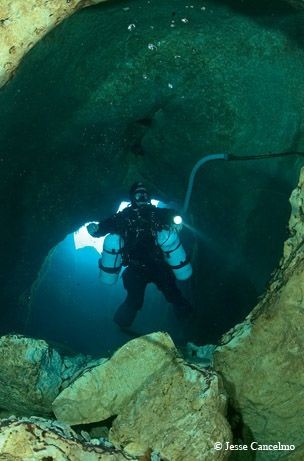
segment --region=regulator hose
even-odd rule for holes
[[[281,153],[268,153],[256,155],[240,156],[232,154],[224,153],[206,155],[196,162],[189,176],[188,185],[186,193],[182,210],[182,214],[186,214],[188,209],[193,187],[195,177],[197,172],[203,165],[209,161],[216,160],[239,161],[264,160],[263,159],[297,155],[298,156],[304,156],[304,152],[285,152]]]

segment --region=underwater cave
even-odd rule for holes
[[[160,461],[303,461],[304,455],[303,383],[304,273],[304,28],[304,0],[170,0],[63,0],[45,1],[3,0],[0,9],[0,169],[1,180],[0,401],[0,459],[70,459]],[[165,217],[169,207],[184,219],[179,237],[192,265],[192,276],[176,284],[194,309],[189,319],[177,319],[173,307],[153,283],[147,286],[143,306],[129,330],[120,330],[112,318],[125,297],[122,268],[115,285],[102,285],[99,260],[105,240],[89,233],[85,225],[102,221],[128,204],[131,184],[141,181]]]
[[[195,322],[186,326],[175,322],[167,302],[151,288],[135,328],[141,333],[170,329],[180,345],[190,340],[197,344],[216,344],[223,333],[244,319],[263,293],[281,257],[290,213],[289,196],[298,179],[304,157],[292,155],[262,159],[264,153],[303,152],[303,23],[304,13],[291,2],[279,2],[174,0],[167,4],[159,0],[107,1],[77,12],[48,33],[24,58],[12,79],[0,90],[1,194],[2,198],[1,255],[1,333],[19,332],[61,343],[79,352],[98,354],[98,350],[112,350],[127,340],[127,336],[109,337],[112,319],[104,299],[123,297],[123,292],[101,291],[98,278],[97,255],[89,248],[66,250],[72,235],[86,222],[99,220],[113,214],[122,200],[126,200],[130,184],[141,179],[156,198],[181,209],[192,168],[200,158],[209,154],[228,153],[244,157],[261,155],[261,159],[235,162],[218,161],[207,164],[197,173],[186,219],[192,230],[183,229],[181,237],[193,263],[193,275],[186,289],[195,311]]]

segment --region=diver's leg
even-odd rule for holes
[[[189,317],[193,313],[193,309],[191,303],[185,298],[180,290],[177,286],[175,278],[169,266],[165,264],[160,264],[153,278],[153,281],[159,289],[164,295],[167,301],[173,304],[174,312],[177,318],[181,319]]]
[[[142,307],[144,299],[144,294],[147,282],[146,282],[145,278],[139,270],[130,266],[122,273],[124,287],[127,291],[127,296],[125,300],[119,307],[116,312],[114,316],[114,320],[119,326],[123,328],[128,327],[131,325],[135,318],[138,310]]]

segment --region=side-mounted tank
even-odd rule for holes
[[[185,251],[180,241],[177,231],[174,229],[163,229],[157,233],[157,243],[163,252],[165,260],[172,270],[177,280],[186,280],[191,277],[192,273],[192,268],[191,264],[188,259]]]
[[[192,276],[192,267],[188,259],[185,251],[180,241],[177,231],[173,229],[163,229],[157,233],[156,240],[164,255],[165,260],[172,270],[177,280],[186,280]],[[100,277],[102,282],[109,285],[115,284],[117,282],[122,265],[122,254],[124,246],[123,238],[116,234],[108,234],[104,241],[102,257],[99,259]]]
[[[124,245],[123,239],[117,234],[108,234],[104,240],[102,256],[99,260],[100,276],[101,281],[106,284],[111,285],[116,284],[122,265],[122,253]]]

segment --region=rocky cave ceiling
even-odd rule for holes
[[[14,70],[14,77],[0,91],[1,193],[1,251],[2,259],[1,276],[1,299],[6,325],[20,329],[31,285],[47,252],[67,234],[85,222],[111,213],[134,179],[143,178],[154,194],[167,201],[182,202],[193,163],[206,153],[231,152],[243,155],[303,150],[303,69],[304,63],[301,1],[275,2],[173,1],[167,6],[160,0],[148,1],[108,2],[82,10],[57,26],[33,47],[38,39],[81,6],[88,6],[91,2],[53,2],[58,6],[56,22],[49,23],[50,11],[42,29],[41,16],[33,32],[33,20],[19,24],[15,35],[9,31],[10,20],[1,16],[1,57],[2,84]],[[297,182],[302,160],[298,158],[280,158],[268,161],[212,165],[198,175],[190,208],[192,222],[208,236],[210,245],[198,247],[195,260],[194,290],[197,304],[202,296],[200,289],[204,280],[206,305],[212,296],[217,296],[213,315],[219,312],[227,293],[234,289],[235,302],[247,309],[263,290],[281,255],[290,210],[287,198]],[[22,32],[26,38],[27,48],[31,49],[15,72],[24,50],[18,51],[15,42]],[[15,65],[7,66],[7,49],[11,60],[16,55]],[[5,2],[0,11],[6,13],[12,2]],[[28,36],[25,24],[31,24]]]

